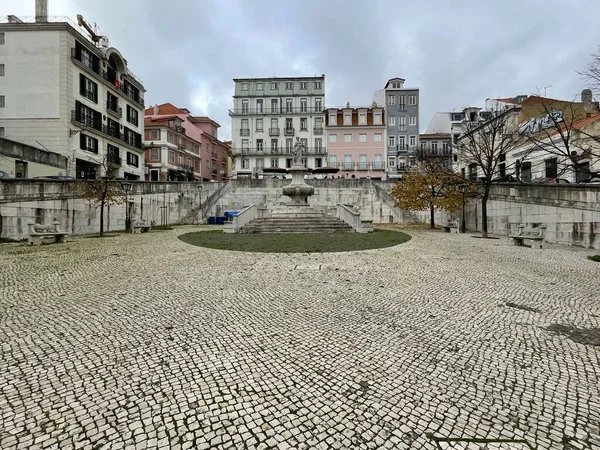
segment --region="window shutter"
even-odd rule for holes
[[[95,72],[99,73],[99,59],[96,55],[92,55],[93,68]]]
[[[81,60],[81,44],[77,41],[76,40],[76,45],[75,49],[76,57],[78,60]]]
[[[85,95],[85,79],[86,79],[84,75],[82,74],[80,74],[80,93],[81,95]]]
[[[94,102],[97,103],[98,103],[98,87],[97,83],[93,83],[94,89],[94,96],[93,94]]]
[[[80,149],[85,149],[85,140],[86,136],[82,133],[80,133]]]
[[[94,138],[93,141],[93,149],[95,153],[98,153],[98,140]]]
[[[101,130],[102,128],[102,115],[100,112],[94,111],[93,112],[95,117],[94,122],[94,128]]]

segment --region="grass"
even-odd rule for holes
[[[389,247],[401,244],[410,240],[411,236],[401,232],[386,230],[376,230],[372,233],[344,233],[278,234],[228,234],[218,230],[213,231],[193,232],[179,236],[180,240],[192,245],[222,250],[280,253],[318,253],[356,251]]]
[[[600,262],[600,255],[594,255],[592,256],[588,256],[588,260],[589,259],[593,261]]]

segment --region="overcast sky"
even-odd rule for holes
[[[435,111],[459,110],[468,105],[482,106],[486,98],[533,94],[539,89],[549,97],[573,99],[586,84],[575,71],[584,69],[600,42],[597,19],[600,15],[600,0],[424,0],[409,2],[394,0],[202,0],[49,0],[49,15],[68,15],[75,21],[77,13],[96,24],[128,61],[130,69],[145,82],[147,105],[166,102],[190,109],[194,114],[210,116],[222,125],[220,138],[230,138],[230,121],[228,110],[232,105],[233,78],[249,77],[326,75],[326,105],[369,105],[375,90],[382,88],[388,79],[397,76],[405,78],[407,87],[419,87],[421,96],[420,123],[423,132]],[[34,0],[1,0],[0,15],[34,16]]]

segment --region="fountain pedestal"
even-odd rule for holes
[[[288,170],[292,175],[292,182],[288,185],[283,187],[283,194],[291,199],[291,203],[274,208],[272,212],[272,216],[286,216],[291,218],[296,217],[320,217],[324,214],[315,210],[308,202],[308,198],[314,194],[314,187],[305,183],[304,176],[308,171],[303,164],[296,163]]]

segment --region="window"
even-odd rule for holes
[[[389,125],[391,126],[395,126],[396,124],[396,117],[394,116],[389,116]]]
[[[550,178],[556,178],[558,173],[557,166],[557,158],[550,158],[545,160],[545,177]]]
[[[194,144],[194,152],[197,154],[199,154],[200,149],[200,145],[198,144]]]
[[[263,91],[264,86],[263,83],[257,83],[256,88],[257,91]]]
[[[406,136],[402,135],[401,135],[399,136],[398,137],[398,149],[404,151],[406,150]]]
[[[168,132],[167,135],[167,141],[174,144],[175,142],[174,134],[172,132]]]
[[[320,138],[315,138],[315,148],[317,152],[321,152],[322,150],[322,139]]]
[[[249,100],[245,99],[243,100],[242,101],[242,112],[243,114],[247,114],[249,112],[248,107],[248,101]]]
[[[196,160],[194,166],[195,164],[195,170],[196,172],[200,172],[200,161],[198,160]]]
[[[367,142],[367,134],[365,133],[360,133],[359,136],[359,142]]]
[[[0,45],[5,45],[5,33],[3,32],[1,33],[0,34]]]
[[[242,83],[242,87],[241,90],[244,91],[248,91],[248,83]]]
[[[160,149],[158,148],[151,148],[150,155],[150,160],[153,161],[159,161],[160,159]]]
[[[256,131],[263,131],[263,119],[261,118],[257,119],[256,120]]]
[[[292,161],[294,161],[290,158],[286,158],[286,168],[291,168],[292,166]]]
[[[276,118],[272,118],[271,121],[270,128],[273,130],[277,130],[278,132],[278,119]]]
[[[5,64],[0,64],[0,76],[5,76]]]
[[[394,157],[389,157],[388,160],[388,167],[396,168],[396,158]]]
[[[431,151],[432,155],[437,155],[438,146],[438,142],[437,141],[433,141],[432,143],[431,141]]]
[[[382,124],[382,115],[381,113],[377,113],[375,114],[374,115],[374,123],[377,124]]]
[[[396,103],[396,96],[392,95],[388,95],[388,105],[395,105]]]
[[[263,101],[262,99],[258,99],[256,102],[257,109],[257,113],[263,113]]]
[[[178,164],[179,166],[183,166],[184,164],[184,157],[182,155],[178,155]]]
[[[376,154],[378,155],[374,155],[373,168],[375,170],[382,170],[384,169],[383,162],[383,156],[380,154]]]
[[[278,140],[276,139],[271,139],[271,151],[274,153],[276,153],[278,149]]]
[[[257,139],[256,142],[256,150],[260,152],[262,152],[264,147],[263,146],[263,140],[261,139]]]
[[[138,114],[139,114],[137,110],[128,105],[127,106],[127,121],[132,124],[136,126],[138,126]]]
[[[388,146],[391,147],[395,147],[396,145],[396,136],[389,136],[388,139]]]
[[[293,120],[290,118],[286,118],[286,130],[292,131],[293,129]]]
[[[248,119],[242,119],[241,122],[241,129],[243,130],[247,130],[248,128]]]
[[[301,118],[300,121],[300,130],[303,131],[307,131],[307,118]]]
[[[401,131],[405,131],[406,129],[406,117],[404,116],[400,116],[398,119],[399,130]]]
[[[344,155],[343,170],[352,170],[353,168],[352,155]]]
[[[271,85],[271,89],[273,90],[277,90],[278,88],[278,83],[276,82],[272,82]]]
[[[278,113],[278,99],[271,99],[271,113]]]
[[[406,109],[406,95],[405,97],[404,95],[399,97],[399,109],[404,110],[402,109]]]
[[[255,166],[257,169],[261,169],[264,168],[264,160],[263,158],[259,158],[255,160]]]
[[[417,144],[417,137],[413,135],[409,137],[409,144],[411,147],[415,147]]]
[[[168,120],[168,124],[169,128],[173,128],[174,124],[175,124],[174,120],[170,119],[172,120]]]
[[[271,167],[279,167],[279,159],[277,158],[272,158],[271,161]]]
[[[523,162],[521,165],[521,180],[524,182],[530,182],[532,177],[532,170],[531,172],[532,167],[531,162]]]
[[[417,96],[415,95],[410,95],[408,99],[408,104],[412,106],[417,105]]]
[[[328,165],[332,167],[338,167],[338,164],[337,155],[329,155],[328,159],[329,159],[328,163],[329,163]]]
[[[322,82],[318,81],[320,82],[316,82],[314,83],[314,87],[317,91],[318,90],[322,89]]]
[[[374,136],[374,142],[382,142],[383,135],[381,134],[383,133],[375,133]]]
[[[361,125],[365,125],[367,122],[367,118],[366,113],[360,113],[359,116],[359,124]]]
[[[337,134],[329,134],[329,142],[332,143],[336,143],[337,141]]]
[[[290,154],[293,153],[293,139],[286,139],[286,153]]]
[[[350,114],[344,114],[344,125],[352,125],[352,115]]]
[[[317,112],[317,113],[322,111],[322,99],[320,98],[316,98],[315,101],[315,112]]]
[[[154,129],[150,131],[150,139],[153,140],[159,140],[160,138],[159,130],[156,130]]]
[[[476,180],[477,179],[478,167],[476,163],[473,163],[469,165],[469,179],[474,180]]]
[[[352,134],[344,134],[344,142],[352,142]]]
[[[175,153],[172,151],[170,151],[169,154],[169,163],[174,163],[175,161]]]
[[[249,169],[249,160],[247,159],[242,159],[242,169]]]
[[[307,88],[307,82],[300,82],[300,90],[306,90]]]
[[[90,136],[80,133],[80,148],[87,151],[92,152],[97,154],[98,152],[98,140]]]
[[[334,125],[333,126],[337,125],[337,114],[329,114],[329,124],[330,126]]]
[[[243,139],[242,142],[242,150],[248,150],[249,146],[249,140],[247,139]]]
[[[368,159],[366,154],[362,154],[360,155],[359,156],[359,162],[358,166],[359,170],[367,170],[368,168]]]
[[[293,90],[293,82],[286,82],[286,90]]]
[[[93,55],[84,47],[82,45],[80,50],[81,54],[81,62],[87,67],[95,71],[95,63]]]
[[[293,109],[293,100],[291,99],[286,99],[286,113],[292,113]]]
[[[5,129],[4,127],[0,127],[0,138],[6,137],[5,136]]]
[[[80,74],[80,94],[84,97],[96,103],[97,103],[98,99],[98,85],[94,82],[86,77],[82,74]]]
[[[409,119],[409,125],[412,126],[416,126],[417,122],[417,120],[416,116],[410,116]]]
[[[323,126],[323,118],[321,117],[316,117],[315,120],[315,128],[321,130]]]
[[[446,155],[448,155],[450,151],[450,143],[446,141],[444,141],[442,145],[443,154]]]
[[[5,97],[4,95],[0,95],[0,108],[4,108],[5,106]]]
[[[307,112],[307,99],[305,98],[301,98],[300,101],[300,112],[305,113]]]

